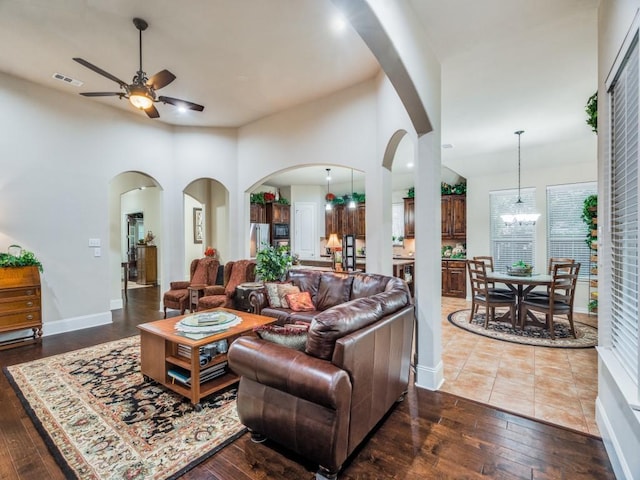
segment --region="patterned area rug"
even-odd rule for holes
[[[68,478],[87,479],[175,479],[246,432],[236,415],[235,388],[202,400],[202,411],[196,412],[187,399],[164,388],[153,381],[145,382],[139,370],[139,335],[3,369],[26,409]]]
[[[524,330],[519,328],[513,329],[510,322],[490,321],[487,329],[484,329],[485,315],[481,308],[469,324],[470,309],[455,311],[448,316],[448,320],[454,325],[470,332],[499,340],[528,345],[561,348],[587,348],[596,346],[598,339],[597,328],[574,321],[577,339],[571,334],[568,321],[558,318],[554,319],[555,340],[551,339],[548,329],[526,324]],[[496,317],[500,316],[504,312],[497,308]],[[544,322],[544,317],[538,317],[539,321]]]

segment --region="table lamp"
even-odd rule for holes
[[[337,237],[337,233],[331,233],[327,242],[326,247],[330,249],[331,253],[332,261],[332,267],[335,271],[335,264],[336,266],[335,257],[335,249],[341,247],[341,245]]]

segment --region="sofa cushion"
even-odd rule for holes
[[[379,301],[372,298],[360,298],[334,307],[330,309],[323,311],[314,318],[311,324],[305,352],[310,355],[327,360],[332,358],[336,340],[346,335],[373,323],[382,318],[382,308]]]
[[[380,293],[370,297],[380,302],[383,316],[393,313],[411,303],[410,297],[408,291],[398,289]]]
[[[292,311],[288,309],[276,308],[266,307],[261,310],[261,315],[272,317],[277,319],[277,323],[281,325],[288,323],[292,323],[290,319]]]
[[[357,273],[353,275],[353,282],[351,295],[351,299],[370,297],[378,293],[385,291],[389,282],[389,277],[384,275],[376,274]]]
[[[297,312],[292,311],[288,319],[288,322],[293,323],[300,323],[304,322],[310,324],[315,317],[322,312],[315,310],[311,311]]]
[[[290,293],[285,296],[286,301],[292,311],[297,312],[311,311],[315,311],[316,309],[313,303],[312,304],[310,293],[305,291],[306,292]],[[297,289],[299,287],[293,287]]]
[[[301,291],[308,291],[311,296],[312,300],[316,305],[316,298],[320,282],[321,274],[320,272],[307,270],[288,270],[288,280],[300,288]]]
[[[314,301],[317,310],[323,311],[335,306],[349,301],[351,293],[351,288],[353,281],[353,276],[346,274],[331,273],[322,275],[320,281],[317,295]]]
[[[255,328],[254,331],[259,337],[265,340],[302,351],[304,351],[308,335],[309,324],[289,324],[284,326],[274,325],[266,325]]]

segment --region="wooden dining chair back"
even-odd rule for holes
[[[552,276],[554,271],[554,266],[557,264],[574,264],[576,259],[565,257],[550,257],[549,260],[547,273]],[[550,293],[550,288],[549,286],[544,290],[533,290],[528,293],[527,297],[531,298],[536,297],[541,297],[548,298]]]
[[[495,282],[488,282],[490,293],[498,293],[514,297],[516,292],[506,287],[496,287]],[[477,261],[481,261],[485,263],[486,271],[490,272],[494,272],[494,262],[492,256],[474,256],[473,260]]]
[[[487,266],[483,260],[467,260],[467,265],[471,287],[472,295],[472,302],[469,318],[470,323],[482,304],[485,308],[485,320],[484,327],[488,328],[488,321],[495,321],[495,307],[505,307],[509,308],[510,321],[515,329],[516,321],[516,301],[514,295],[507,295],[491,291],[490,283],[487,279]]]
[[[520,304],[520,309],[519,316],[522,320],[522,328],[524,328],[524,321],[529,311],[537,311],[543,313],[546,319],[546,324],[550,334],[551,339],[555,339],[554,316],[566,315],[569,323],[572,335],[577,338],[574,326],[573,317],[573,308],[578,277],[581,263],[576,262],[570,263],[558,263],[554,264],[552,272],[552,282],[549,288],[549,293],[548,297],[539,296],[537,297],[531,297],[527,296]]]

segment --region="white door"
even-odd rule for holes
[[[317,257],[317,250],[319,247],[319,238],[317,230],[317,204],[310,202],[294,202],[294,224],[293,253],[298,255],[302,259],[313,259]]]

